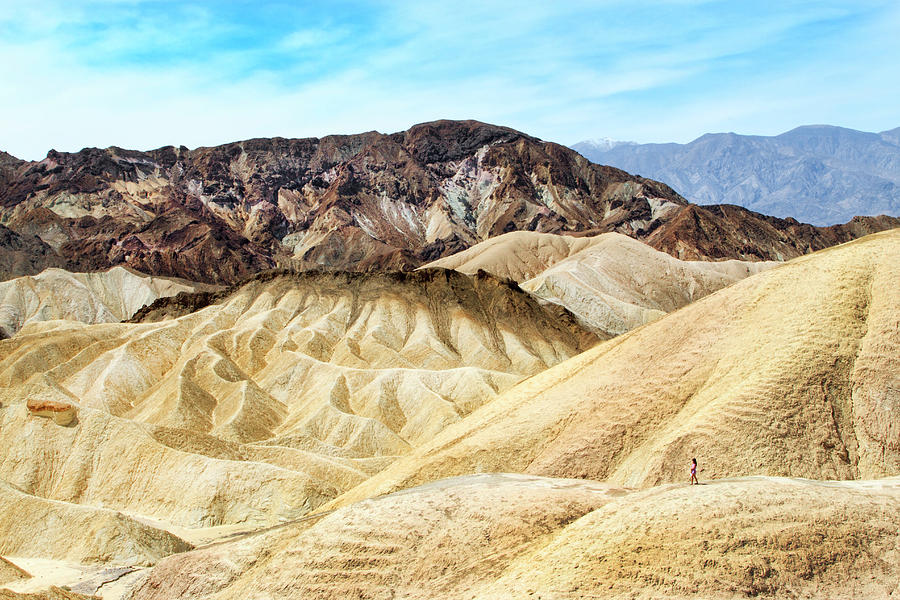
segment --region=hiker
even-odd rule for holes
[[[697,462],[696,458],[692,458],[692,463],[690,471],[691,475],[691,480],[690,478],[691,485],[698,484],[699,486],[699,482],[697,478]]]

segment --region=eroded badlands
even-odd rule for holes
[[[218,295],[158,303],[130,324],[32,320],[0,345],[0,553],[1,599],[42,590],[43,598],[76,598],[78,593],[136,600],[172,598],[608,598],[893,597],[900,591],[900,232],[895,229],[779,265],[682,262],[615,235],[582,239],[513,234],[461,257],[454,266],[475,276],[435,268],[402,275],[272,272]],[[689,458],[699,458],[701,486],[687,486]]]

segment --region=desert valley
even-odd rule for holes
[[[256,139],[211,148],[93,149],[31,161],[0,157],[0,599],[489,598],[894,598],[900,595],[900,218],[881,215],[826,227],[767,216],[734,205],[695,206],[663,183],[592,163],[571,149],[506,128],[470,121],[437,121],[399,132],[303,139]],[[688,483],[691,458],[699,460],[699,487]]]

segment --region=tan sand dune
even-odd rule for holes
[[[469,274],[480,269],[499,276],[513,278],[526,290],[545,300],[561,305],[576,315],[581,323],[605,338],[616,336],[649,322],[748,276],[781,263],[731,260],[717,262],[680,260],[622,234],[611,233],[581,238],[534,232],[513,232],[488,240],[457,254],[434,262],[429,265],[455,269]]]
[[[267,274],[234,291],[219,303],[178,318],[156,322],[83,325],[64,320],[29,323],[15,337],[0,342],[0,446],[0,478],[37,497],[128,512],[178,527],[195,528],[240,523],[252,527],[297,517],[356,485],[516,383],[580,352],[597,340],[556,307],[542,307],[533,298],[491,276],[469,277],[452,271],[435,270],[403,275]],[[37,417],[45,406],[72,407],[72,423]]]
[[[846,597],[888,598],[900,581],[900,479],[867,482],[819,482],[774,478],[753,478],[719,481],[704,486],[671,485],[635,492],[592,481],[550,479],[517,475],[476,475],[441,481],[345,507],[316,521],[164,559],[132,591],[131,600],[281,598],[595,598],[734,598],[760,594],[778,597]]]
[[[118,322],[129,318],[142,307],[161,297],[173,296],[178,293],[209,290],[215,287],[175,278],[154,277],[123,267],[115,267],[103,272],[75,273],[56,268],[47,269],[35,276],[26,276],[0,282],[0,338],[13,336],[27,323],[62,319],[90,323]]]
[[[900,474],[900,262],[900,230],[874,235],[799,259],[736,284],[650,324],[602,344],[519,385],[417,449],[340,500],[344,503],[450,476],[481,471],[523,472],[556,477],[586,477],[635,487],[687,480],[690,458],[698,457],[705,477],[765,475],[837,479],[875,478]]]

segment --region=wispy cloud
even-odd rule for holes
[[[0,1],[0,147],[25,158],[41,158],[50,147],[72,151],[88,145],[146,148],[167,144],[206,145],[255,136],[304,136],[375,129],[393,131],[433,118],[474,118],[513,126],[544,138],[565,142],[607,135],[621,139],[685,141],[706,131],[729,129],[763,133],[808,122],[823,121],[863,128],[894,127],[900,49],[895,33],[900,25],[900,11],[893,2],[784,2],[762,11],[757,3],[680,0],[646,3],[620,1],[543,3],[527,6],[511,1],[437,3],[336,1],[331,3],[231,2],[112,0],[25,3]]]

